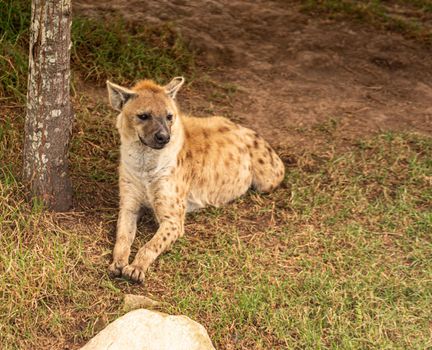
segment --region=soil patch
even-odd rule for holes
[[[213,82],[234,86],[237,92],[226,101],[219,101],[215,95],[213,86],[199,81],[190,89],[185,101],[180,101],[186,111],[204,115],[215,113],[223,113],[259,131],[276,146],[314,148],[330,136],[345,142],[367,134],[385,130],[412,131],[432,135],[432,69],[432,56],[430,51],[396,33],[379,31],[356,24],[311,17],[301,12],[299,2],[275,1],[182,1],[116,1],[96,0],[91,2],[75,0],[75,9],[80,15],[106,17],[121,15],[132,21],[146,21],[150,23],[171,22],[194,48],[200,52],[199,61]]]

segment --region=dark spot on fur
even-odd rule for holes
[[[242,154],[246,154],[248,151],[247,147],[239,147],[239,152]]]
[[[255,147],[253,148],[258,148],[259,146],[259,144],[257,140],[254,140],[253,146]]]
[[[222,133],[229,132],[230,130],[231,129],[225,126],[223,126],[218,129],[218,131]]]
[[[206,140],[209,136],[209,132],[208,134],[207,130],[204,129],[203,131],[203,135]]]
[[[190,159],[191,157],[192,159],[192,153],[189,149],[186,153],[186,158]]]
[[[167,239],[167,237],[165,235],[163,238],[163,241],[166,241]]]
[[[223,147],[225,146],[225,142],[222,140],[217,140],[216,142],[218,146],[222,148]]]
[[[225,158],[224,163],[226,167],[230,167],[230,163],[228,159],[226,159]]]
[[[204,147],[201,147],[197,148],[197,153],[199,154],[203,154],[204,156],[207,152],[208,146],[209,145],[205,143],[203,146]]]
[[[260,164],[264,164],[264,160],[261,158],[259,158],[258,161]]]

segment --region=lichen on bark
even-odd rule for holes
[[[23,179],[29,183],[33,196],[40,197],[48,208],[58,211],[63,211],[69,209],[71,205],[72,192],[68,172],[68,151],[73,121],[73,113],[70,101],[70,56],[71,40],[70,36],[71,20],[71,0],[33,0],[30,34],[29,67],[24,152]]]

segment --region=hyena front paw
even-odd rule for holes
[[[122,273],[123,276],[126,277],[131,280],[138,283],[142,283],[144,282],[145,274],[145,270],[141,267],[137,265],[131,264],[133,265],[127,265],[123,268]]]
[[[123,268],[128,264],[125,262],[119,261],[115,261],[111,263],[108,268],[109,270],[110,275],[114,277],[118,277],[122,275],[122,272]]]

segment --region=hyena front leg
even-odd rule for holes
[[[138,200],[134,200],[133,197],[127,197],[131,193],[124,193],[120,193],[121,200],[121,205],[117,225],[116,241],[113,252],[113,262],[110,264],[109,269],[110,273],[114,276],[121,276],[123,267],[129,264],[130,249],[135,237],[137,228],[137,221],[139,216],[140,204]]]
[[[163,204],[154,206],[156,216],[160,225],[155,235],[141,248],[139,250],[132,264],[125,266],[122,271],[122,275],[136,282],[142,283],[144,281],[145,273],[149,267],[156,259],[163,252],[178,238],[184,234],[185,205],[179,201],[179,199],[171,198],[173,199],[165,199]]]

